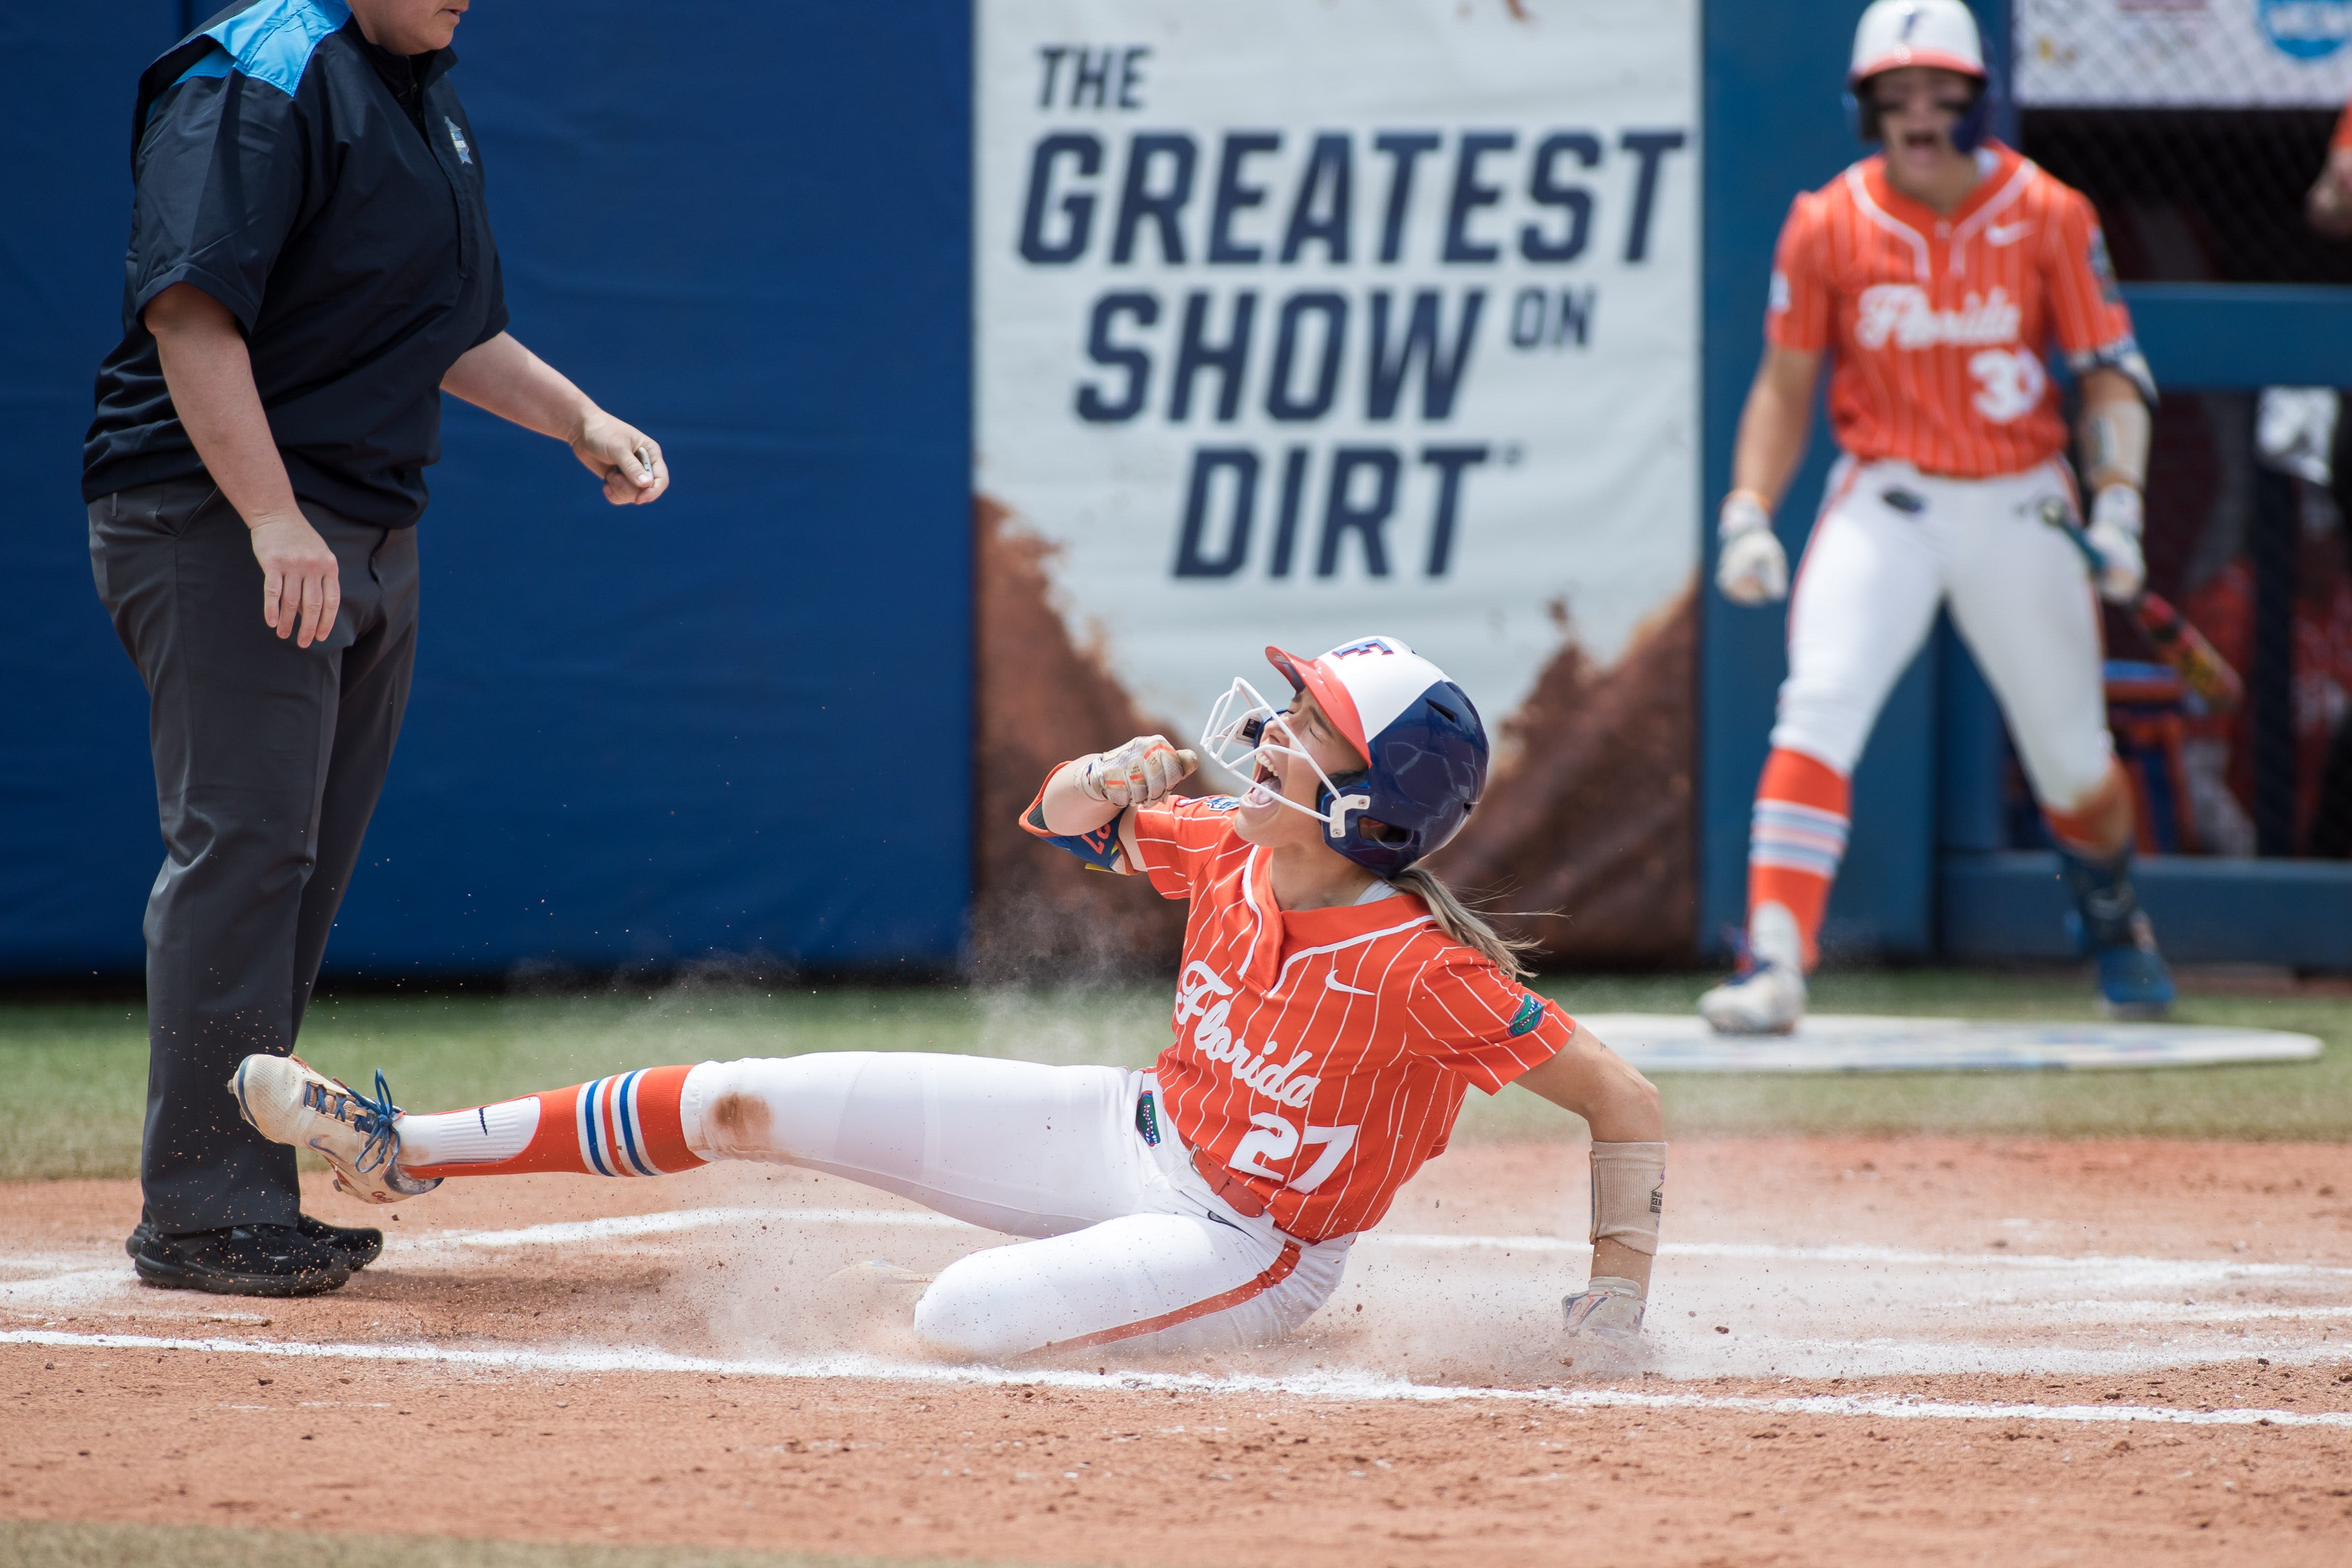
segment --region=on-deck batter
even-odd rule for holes
[[[988,1358],[1125,1341],[1160,1350],[1261,1343],[1296,1328],[1337,1288],[1353,1237],[1377,1224],[1412,1172],[1443,1150],[1466,1090],[1519,1082],[1588,1120],[1593,1134],[1592,1276],[1566,1304],[1570,1330],[1623,1338],[1639,1331],[1662,1207],[1664,1124],[1654,1088],[1553,1003],[1526,988],[1516,951],[1415,863],[1456,831],[1484,789],[1488,742],[1467,695],[1401,642],[1372,636],[1309,661],[1268,649],[1295,692],[1279,712],[1240,680],[1212,716],[1202,745],[1251,785],[1244,796],[1187,800],[1170,794],[1199,759],[1152,736],[1057,767],[1021,820],[1024,829],[1107,871],[1146,875],[1161,895],[1192,903],[1169,1044],[1150,1072],[939,1055],[856,1052],[656,1068],[461,1112],[419,1116],[394,1109],[380,1077],[373,1103],[289,1058],[249,1057],[231,1085],[247,1119],[271,1137],[320,1152],[346,1191],[379,1203],[425,1192],[446,1176],[541,1172],[654,1176],[726,1158],[788,1163],[849,1177],[1028,1241],[971,1254],[941,1271],[916,1305],[915,1329],[943,1350]]]
[[[2091,204],[2015,152],[1984,138],[1993,99],[1974,20],[1962,0],[1876,0],[1859,22],[1849,79],[1862,134],[1884,147],[1794,203],[1779,241],[1767,308],[1767,350],[1738,431],[1733,489],[1721,507],[1718,588],[1750,606],[1789,596],[1789,665],[1751,824],[1747,963],[1698,1004],[1711,1025],[1727,1033],[1785,1032],[1801,1018],[1822,915],[1848,835],[1851,775],[1885,697],[1946,605],[1999,700],[2027,778],[2059,846],[2108,1011],[2146,1018],[2169,1006],[2173,987],[2127,875],[2134,836],[2133,800],[2106,730],[2097,607],[2078,549],[2044,513],[2076,514],[2059,396],[2042,355],[2053,340],[2080,380],[2082,440],[2101,594],[2126,601],[2142,581],[2141,500],[2155,391],[2117,291]],[[1839,458],[1790,595],[1786,560],[1770,519],[1807,444],[1811,401],[1824,356],[1832,363],[1828,400]]]

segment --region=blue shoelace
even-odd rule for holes
[[[1757,973],[1775,967],[1772,962],[1755,954],[1744,927],[1726,925],[1720,929],[1732,949],[1735,958],[1734,981],[1743,981]]]
[[[352,1098],[366,1110],[353,1118],[354,1129],[369,1135],[353,1168],[363,1175],[384,1166],[397,1150],[397,1138],[393,1123],[401,1111],[393,1102],[383,1070],[375,1071],[373,1101],[352,1090]]]

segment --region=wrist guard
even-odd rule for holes
[[[1663,1142],[1622,1143],[1594,1143],[1591,1148],[1591,1242],[1608,1239],[1643,1255],[1655,1255],[1663,1206],[1663,1186],[1666,1145]]]

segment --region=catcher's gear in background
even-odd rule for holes
[[[1069,765],[1076,770],[1075,780],[1083,794],[1095,800],[1121,807],[1147,804],[1157,800],[1197,768],[1199,758],[1192,751],[1177,748],[1163,737],[1155,735],[1135,737],[1110,751],[1081,757]]]
[[[1462,827],[1483,792],[1489,756],[1489,743],[1477,712],[1462,688],[1399,639],[1370,635],[1341,645],[1310,661],[1269,646],[1265,656],[1298,690],[1308,693],[1368,767],[1334,778],[1321,768],[1290,732],[1286,719],[1244,679],[1238,678],[1213,709],[1201,741],[1204,753],[1245,780],[1254,776],[1259,749],[1269,748],[1306,762],[1322,781],[1312,814],[1326,824],[1329,847],[1379,876],[1391,876],[1442,847]],[[1276,796],[1296,810],[1308,809]]]
[[[1887,70],[1912,66],[1937,68],[1974,78],[1979,85],[1952,132],[1953,146],[1962,152],[1972,152],[1988,135],[1995,105],[1995,89],[1984,61],[1979,31],[1973,15],[1960,0],[1874,0],[1857,24],[1845,97],[1851,122],[1862,140],[1877,142],[1882,137],[1867,85],[1869,78]]]
[[[1724,502],[1719,517],[1720,548],[1715,580],[1719,590],[1732,602],[1751,607],[1785,599],[1788,591],[1789,571],[1786,552],[1772,530],[1770,516],[1756,495],[1744,490],[1733,492]]]

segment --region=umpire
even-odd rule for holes
[[[121,341],[101,365],[83,479],[96,588],[151,694],[151,738],[165,856],[145,911],[151,1063],[142,1159],[143,1216],[127,1246],[149,1284],[255,1295],[297,1295],[338,1287],[381,1249],[380,1231],[329,1226],[301,1214],[293,1154],[240,1123],[226,1083],[244,1054],[291,1051],[401,726],[415,655],[419,597],[415,524],[428,502],[423,470],[438,459],[441,391],[569,444],[616,506],[652,502],[668,483],[658,445],[606,413],[510,336],[478,145],[451,81],[451,38],[468,0],[248,0],[222,13],[143,73],[134,114],[134,203]]]

